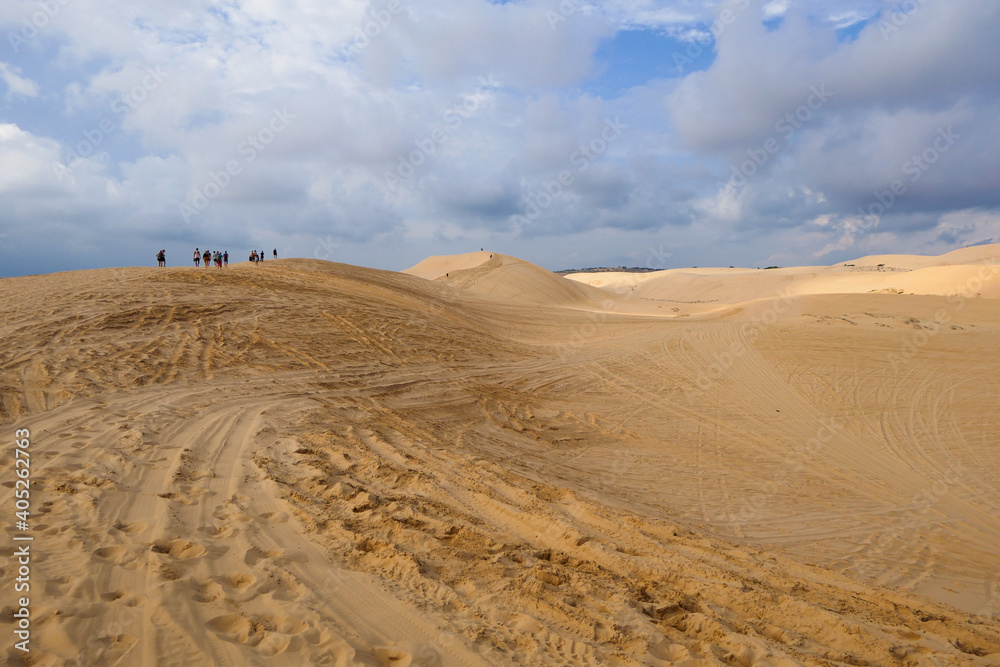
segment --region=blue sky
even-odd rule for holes
[[[157,249],[167,248],[168,264],[187,264],[194,247],[227,250],[240,259],[252,248],[398,270],[429,256],[489,247],[554,269],[601,265],[677,266],[827,264],[873,252],[938,253],[1000,237],[1000,188],[995,187],[1000,143],[1000,4],[986,0],[853,0],[557,1],[413,0],[325,2],[321,0],[143,0],[6,0],[0,10],[0,276],[122,265],[151,265]]]

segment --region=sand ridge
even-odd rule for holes
[[[869,256],[831,266],[791,267],[764,270],[731,268],[674,269],[644,273],[577,273],[566,275],[569,279],[620,294],[633,293],[637,301],[656,300],[681,302],[704,301],[731,304],[782,294],[801,296],[815,294],[862,294],[876,292],[927,295],[946,295],[971,292],[983,298],[1000,299],[1000,273],[995,269],[1000,262],[1000,245],[994,244],[962,249],[939,257],[900,255]]]
[[[979,273],[948,273],[956,287],[923,296],[883,291],[881,271],[858,271],[874,290],[840,293],[723,286],[670,302],[565,280],[519,259],[488,253],[430,260],[403,274],[310,260],[281,260],[226,269],[121,269],[0,280],[0,421],[34,433],[35,664],[197,665],[818,664],[997,664],[1000,653],[1000,469],[996,460],[1000,312]],[[5,449],[0,466],[9,481],[13,455]],[[10,591],[9,565],[0,584]]]

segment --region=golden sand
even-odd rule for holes
[[[1,456],[6,533],[14,534],[14,429],[30,429],[32,442],[32,665],[792,665],[1000,665],[1000,246],[979,246],[940,257],[881,256],[828,267],[785,269],[679,269],[648,274],[578,274],[565,278],[496,252],[431,258],[402,274],[310,260],[282,260],[226,268],[109,269],[0,280],[0,417],[6,434]],[[4,625],[13,606],[14,547],[4,547]],[[10,631],[2,659],[21,661]]]

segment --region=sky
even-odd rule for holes
[[[113,266],[155,266],[155,252],[165,248],[169,266],[190,265],[194,248],[228,251],[239,261],[255,249],[400,271],[430,256],[487,249],[513,255],[553,270],[600,266],[648,267],[829,265],[871,253],[935,254],[1000,238],[1000,2],[993,0],[618,0],[594,3],[578,0],[4,0],[0,7],[0,277]]]

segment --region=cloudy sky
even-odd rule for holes
[[[994,0],[620,0],[592,3],[580,0],[4,0],[0,6],[0,276],[122,265],[155,265],[154,252],[165,247],[170,265],[189,264],[193,248],[226,249],[243,260],[251,248],[397,270],[430,255],[489,249],[519,256],[551,269],[604,265],[651,266],[829,264],[877,251],[934,254],[1000,237],[1000,4]]]

